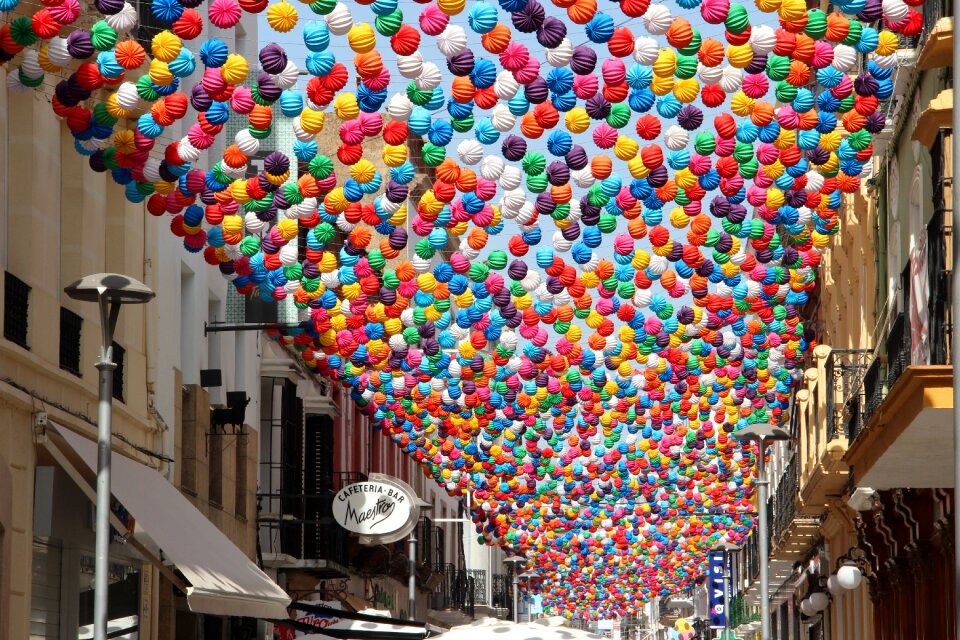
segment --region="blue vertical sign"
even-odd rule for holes
[[[726,625],[726,597],[724,585],[725,567],[725,554],[721,552],[712,552],[709,556],[709,568],[707,580],[710,625],[710,629],[724,629]]]

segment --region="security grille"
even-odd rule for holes
[[[60,368],[77,376],[81,376],[80,365],[82,318],[68,309],[61,307],[60,314],[60,331],[59,362]]]
[[[29,348],[27,343],[28,331],[28,315],[29,297],[31,288],[24,282],[7,271],[5,277],[4,320],[3,332],[5,338],[25,348]]]

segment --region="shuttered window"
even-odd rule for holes
[[[82,318],[68,309],[61,307],[60,312],[60,329],[59,362],[60,368],[77,376],[81,375],[80,367]]]
[[[28,320],[29,300],[31,289],[26,283],[7,271],[5,274],[3,335],[6,339],[28,349]]]

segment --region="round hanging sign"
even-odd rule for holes
[[[361,535],[361,542],[365,544],[383,544],[403,538],[412,530],[419,518],[419,502],[413,490],[406,484],[394,478],[376,475],[371,480],[349,485],[340,490],[335,496],[332,508],[334,518],[344,529]]]

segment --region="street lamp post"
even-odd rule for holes
[[[154,292],[141,282],[120,274],[100,273],[87,276],[67,286],[64,291],[71,298],[87,302],[97,302],[99,306],[101,331],[101,346],[100,357],[96,365],[99,373],[98,428],[98,442],[96,508],[94,599],[94,640],[106,640],[108,617],[108,561],[110,530],[111,475],[112,403],[114,372],[117,366],[113,359],[113,338],[121,306],[125,304],[140,304],[148,302],[155,296]]]
[[[514,623],[519,623],[519,608],[518,603],[519,587],[518,574],[517,570],[519,564],[527,562],[527,558],[519,555],[511,555],[503,561],[508,564],[510,573],[513,590],[513,619]]]
[[[530,581],[539,577],[538,573],[531,571],[526,571],[517,578],[522,579],[527,582],[527,592],[529,596]],[[532,622],[532,607],[528,605],[528,610],[527,623]]]
[[[761,634],[761,640],[771,640],[771,634],[769,600],[769,577],[768,573],[769,553],[769,537],[767,519],[767,507],[768,481],[766,477],[765,452],[767,444],[776,441],[790,440],[790,434],[782,428],[766,423],[751,425],[732,434],[739,442],[759,442],[758,462],[759,470],[757,484],[759,488],[758,495],[758,517],[759,521],[758,536],[760,574]]]

